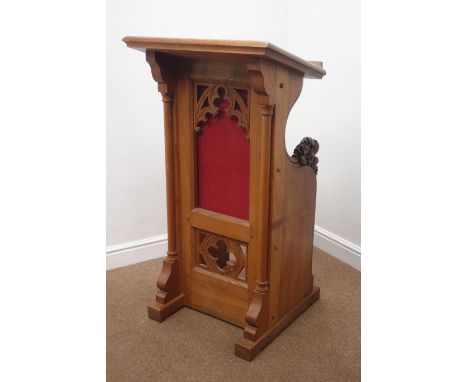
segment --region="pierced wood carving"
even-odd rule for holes
[[[212,118],[218,116],[224,116],[229,119],[238,121],[240,127],[244,128],[247,132],[247,139],[249,134],[248,125],[248,91],[244,89],[238,89],[230,87],[218,85],[202,85],[198,84],[196,87],[196,99],[195,122],[194,130],[197,132]]]
[[[316,175],[318,171],[318,164],[319,160],[316,155],[319,149],[319,145],[318,141],[309,137],[306,137],[301,140],[300,144],[297,145],[291,158],[292,161],[300,166],[309,166],[313,168]]]
[[[199,232],[198,235],[198,249],[200,266],[205,267],[214,273],[233,278],[239,278],[245,280],[245,272],[247,249],[246,245],[236,240],[225,238],[211,233]]]

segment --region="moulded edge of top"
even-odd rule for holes
[[[326,73],[321,63],[317,61],[310,62],[302,59],[282,49],[271,43],[263,41],[225,40],[191,39],[150,37],[140,37],[129,36],[122,38],[128,47],[143,51],[150,50],[163,52],[177,56],[182,56],[185,54],[208,53],[237,55],[251,57],[264,57],[275,62],[282,64],[292,69],[302,72],[306,78],[322,78]]]

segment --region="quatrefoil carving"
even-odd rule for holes
[[[242,248],[242,243],[235,240],[229,239],[213,234],[206,233],[204,236],[199,246],[199,253],[202,258],[205,265],[211,271],[226,276],[235,278],[241,273],[245,266],[246,261],[245,258],[246,255]]]
[[[229,252],[225,242],[221,240],[217,240],[216,245],[218,247],[209,247],[207,252],[211,255],[210,256],[214,257],[219,268],[224,269],[226,268],[227,263],[229,260]]]
[[[238,121],[240,127],[244,128],[247,132],[247,139],[249,134],[248,125],[248,108],[246,103],[237,90],[231,87],[219,85],[211,85],[206,87],[196,101],[195,120],[194,130],[198,132],[203,125],[207,123],[210,118],[224,114],[229,119]]]

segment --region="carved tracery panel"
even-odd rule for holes
[[[196,84],[196,91],[195,130],[197,133],[213,117],[224,117],[230,120],[234,120],[238,122],[239,126],[247,131],[247,139],[249,138],[248,133],[248,93],[247,89],[229,87],[220,85],[210,85]]]
[[[203,231],[197,231],[197,243],[198,265],[199,267],[207,269],[212,272],[228,277],[245,280],[246,274],[247,252],[247,245],[239,241]]]

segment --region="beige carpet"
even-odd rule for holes
[[[249,363],[234,356],[234,341],[242,335],[242,329],[188,308],[183,308],[161,324],[147,318],[146,306],[154,297],[155,280],[161,269],[161,260],[145,262],[107,272],[107,380],[111,382],[126,381],[316,381],[360,381],[360,272],[317,249],[314,256],[314,273],[316,282],[321,288],[321,299],[307,310],[268,346],[254,361]]]

